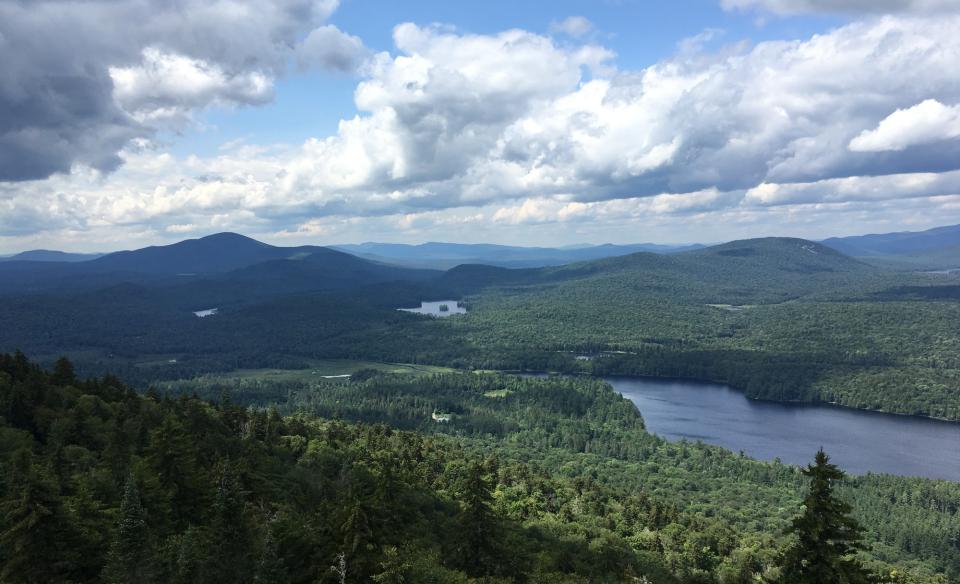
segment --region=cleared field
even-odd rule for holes
[[[513,393],[510,389],[500,389],[498,390],[493,390],[484,392],[483,396],[490,398],[504,398]]]
[[[252,380],[292,382],[301,382],[327,378],[347,377],[355,372],[368,369],[397,374],[424,375],[439,373],[448,373],[457,371],[456,369],[424,365],[348,360],[317,360],[310,363],[311,367],[303,369],[243,369],[204,377],[215,377],[224,381],[241,379]]]

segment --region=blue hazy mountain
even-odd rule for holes
[[[26,251],[9,256],[0,257],[0,262],[15,261],[56,262],[83,262],[92,260],[103,256],[105,254],[97,253],[74,253],[51,250],[39,249]]]
[[[175,286],[195,280],[203,280],[218,288],[228,287],[231,281],[242,288],[272,286],[281,294],[286,286],[299,291],[318,289],[342,288],[390,280],[421,279],[430,275],[421,271],[378,263],[343,252],[319,246],[280,247],[270,245],[236,233],[221,233],[197,239],[187,240],[173,244],[112,253],[85,262],[49,261],[11,261],[0,263],[0,293],[40,292],[75,289],[94,289],[123,283]]]
[[[953,269],[960,268],[960,224],[935,228],[918,232],[902,232],[831,238],[821,241],[826,245],[853,257],[859,258],[878,264],[901,269]]]
[[[557,248],[512,246],[492,244],[465,244],[432,242],[416,245],[368,242],[360,244],[337,245],[332,247],[372,260],[414,267],[448,269],[461,264],[481,264],[513,268],[546,267],[632,254],[637,252],[672,253],[703,247],[699,245],[672,246],[648,243],[621,245],[608,244],[567,246]]]

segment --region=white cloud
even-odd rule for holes
[[[27,2],[0,0],[0,181],[34,180],[69,171],[77,163],[104,171],[113,171],[121,162],[118,152],[132,139],[145,137],[168,121],[183,122],[191,110],[217,104],[257,104],[270,99],[272,80],[285,72],[302,36],[325,22],[338,5],[336,0],[39,0]]]
[[[960,18],[883,18],[851,24],[804,41],[770,42],[717,52],[688,51],[639,71],[617,71],[611,51],[595,45],[559,44],[549,37],[515,29],[491,35],[462,34],[440,26],[399,25],[394,32],[395,52],[370,56],[354,95],[359,114],[340,123],[336,134],[274,148],[234,145],[211,157],[179,159],[151,149],[147,142],[123,150],[124,168],[108,178],[85,171],[0,191],[15,217],[5,229],[38,229],[48,211],[54,224],[80,232],[110,225],[162,230],[167,225],[277,232],[335,237],[367,225],[395,234],[434,229],[476,234],[493,227],[568,225],[586,229],[602,224],[695,221],[712,214],[727,221],[757,222],[764,212],[784,223],[820,204],[868,215],[869,203],[888,213],[896,201],[929,201],[960,194],[954,174],[960,167],[960,142],[929,143],[930,129],[918,133],[884,131],[897,110],[908,111],[930,99],[942,104],[960,104],[960,78],[951,74],[960,53]],[[124,68],[132,80],[115,85],[128,104],[200,104],[210,99],[253,100],[258,94],[229,63],[165,49],[158,58],[187,59],[179,64],[193,81],[145,82],[140,92],[139,78],[149,75],[142,56]],[[896,151],[866,151],[849,147],[864,136],[903,148]]]
[[[882,120],[875,129],[863,131],[848,144],[851,151],[863,152],[902,151],[909,147],[960,137],[960,106],[947,106],[934,99],[929,99],[906,109],[899,109]]]
[[[565,34],[574,38],[579,38],[587,35],[593,31],[594,27],[592,22],[583,16],[571,16],[559,22],[551,22],[550,27],[550,31],[552,32]]]
[[[958,152],[946,150],[897,156],[869,156],[849,151],[845,146],[866,127],[874,127],[884,114],[927,93],[952,101],[960,96],[960,88],[954,76],[943,76],[960,52],[960,43],[953,32],[960,23],[957,19],[919,20],[889,18],[869,23],[854,24],[803,42],[765,42],[746,52],[707,59],[702,55],[663,62],[640,72],[594,80],[539,104],[505,130],[495,155],[516,175],[513,182],[535,190],[575,192],[587,199],[710,189],[729,190],[748,188],[764,182],[801,182],[864,174],[897,173],[958,166]]]
[[[554,199],[538,198],[528,198],[518,205],[498,208],[492,215],[492,221],[498,223],[504,223],[517,225],[522,224],[530,224],[552,222],[565,222],[582,217],[590,211],[591,205],[578,202],[566,202]]]
[[[597,58],[594,54],[557,48],[548,38],[515,29],[491,36],[453,34],[438,28],[422,28],[408,23],[396,27],[394,37],[399,53],[395,58],[381,53],[369,64],[369,78],[360,83],[355,92],[356,105],[364,114],[341,122],[338,136],[308,142],[303,157],[290,168],[285,183],[291,188],[307,189],[318,195],[355,189],[369,193],[363,197],[368,204],[398,204],[426,198],[433,199],[432,206],[454,201],[468,185],[442,184],[480,169],[500,140],[505,129],[539,102],[547,101],[576,87],[581,77],[580,67]],[[473,186],[479,187],[488,177],[479,176]],[[487,196],[474,189],[472,196]]]
[[[689,54],[701,52],[705,45],[721,37],[725,34],[724,30],[717,28],[707,28],[700,33],[683,39],[677,44],[679,50],[681,54]]]
[[[762,206],[833,202],[872,201],[918,198],[960,194],[960,170],[941,173],[913,173],[879,176],[859,176],[825,180],[806,183],[788,183],[784,184],[764,183],[750,189],[746,192],[745,203]]]
[[[349,73],[355,72],[369,56],[370,52],[364,45],[360,38],[346,33],[332,25],[326,25],[314,29],[301,44],[297,50],[297,57],[301,68],[319,68],[327,70]]]
[[[854,14],[903,14],[907,13],[922,14],[957,12],[960,8],[955,0],[721,0],[721,5],[727,10],[757,8],[780,14],[825,13]]]
[[[214,104],[258,104],[268,102],[273,96],[271,79],[259,71],[250,71],[229,75],[218,65],[176,54],[166,53],[154,47],[144,49],[141,62],[131,67],[111,67],[109,71],[114,87],[114,97],[123,109],[141,121],[150,121],[167,118],[181,118],[196,109]]]

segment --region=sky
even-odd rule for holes
[[[0,0],[0,254],[38,248],[102,252],[165,243],[231,230],[275,244],[454,241],[533,245],[652,242],[691,243],[774,235],[810,238],[921,229],[960,221],[960,0],[581,0],[472,2],[341,0]]]

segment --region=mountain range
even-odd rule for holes
[[[609,291],[608,302],[620,302],[617,295],[626,293],[636,297],[660,297],[689,302],[737,304],[779,302],[869,276],[878,269],[817,243],[800,239],[776,238],[745,240],[668,254],[645,251],[555,266],[513,269],[483,264],[461,264],[447,271],[411,268],[377,262],[329,248],[306,246],[288,248],[271,246],[240,235],[225,233],[173,244],[111,254],[84,263],[11,261],[0,265],[0,290],[6,297],[0,315],[14,336],[28,346],[31,336],[23,331],[38,331],[47,350],[67,349],[71,343],[97,344],[103,335],[121,337],[135,332],[136,343],[145,336],[207,334],[221,326],[237,327],[244,321],[266,337],[290,338],[292,328],[331,319],[334,313],[347,322],[364,322],[370,315],[389,320],[399,307],[414,306],[424,300],[468,297],[490,288],[584,290],[584,298],[600,298]],[[194,332],[196,318],[190,313],[215,308],[232,313],[231,323],[208,324]],[[262,331],[275,329],[281,314],[288,320],[287,328],[267,334]],[[154,338],[153,343],[159,347],[173,341]],[[238,328],[232,334],[245,334]]]
[[[103,254],[75,254],[46,250],[25,252],[0,261],[0,294],[35,293],[63,290],[91,290],[122,283],[210,290],[217,288],[233,299],[249,294],[258,298],[277,290],[288,293],[351,288],[380,282],[419,281],[439,276],[440,271],[466,265],[518,269],[551,268],[644,255],[654,258],[695,258],[721,248],[698,245],[666,246],[651,244],[578,246],[562,248],[524,247],[483,244],[428,243],[417,245],[370,243],[329,247],[307,245],[291,247],[273,246],[236,233],[221,233],[167,245]],[[906,232],[825,239],[817,249],[831,249],[868,263],[898,270],[946,270],[960,268],[960,226],[948,226],[921,232]],[[447,281],[476,281],[478,267],[447,275]],[[505,276],[514,280],[522,276],[522,271]]]
[[[907,373],[917,363],[949,362],[959,287],[955,276],[899,273],[810,240],[778,237],[751,239],[667,254],[645,251],[554,266],[511,268],[482,264],[461,264],[446,271],[411,268],[371,260],[321,246],[275,247],[235,234],[220,234],[177,244],[111,254],[84,263],[12,261],[0,264],[0,351],[20,349],[39,355],[72,354],[86,367],[123,368],[124,375],[192,375],[203,371],[258,367],[302,367],[304,358],[358,359],[404,363],[442,363],[459,368],[565,370],[575,367],[569,352],[624,351],[639,356],[608,371],[688,377],[730,383],[754,397],[808,400],[826,399],[860,407],[870,403],[861,375],[884,375],[884,384],[905,375],[918,380],[909,394],[886,393],[881,406],[904,412],[955,418],[954,406],[939,397],[948,382],[935,367]],[[463,301],[469,315],[446,324],[396,310],[431,300]],[[916,330],[944,340],[943,349],[916,340]],[[865,333],[837,337],[837,322]],[[197,318],[196,313],[218,309],[213,318]],[[163,363],[162,370],[143,370],[152,362]]]
[[[53,250],[38,249],[36,250],[30,250],[7,256],[0,256],[0,262],[15,261],[56,262],[82,262],[95,259],[105,254],[97,253],[72,253]]]
[[[846,237],[831,238],[823,240],[824,244],[853,257],[861,258],[872,263],[897,269],[934,270],[960,269],[960,225],[953,225],[917,232],[903,232]]]
[[[555,266],[577,262],[626,255],[639,252],[672,253],[705,247],[699,244],[671,246],[648,243],[621,245],[610,244],[571,246],[557,248],[512,246],[492,244],[465,244],[430,242],[417,245],[367,242],[360,244],[337,245],[333,248],[372,260],[419,268],[448,269],[463,264],[482,264],[511,268],[525,268]]]
[[[101,288],[122,283],[167,287],[214,288],[232,292],[234,296],[264,288],[301,291],[332,289],[392,280],[421,279],[431,273],[374,262],[329,248],[316,246],[281,247],[269,245],[236,233],[220,233],[164,246],[153,246],[131,251],[122,251],[104,255],[88,261],[49,261],[25,260],[0,262],[0,293],[35,293],[62,290],[80,290]]]
[[[148,247],[136,250],[91,254],[38,249],[0,257],[5,273],[54,273],[67,271],[62,264],[73,263],[84,264],[69,275],[125,272],[156,276],[222,273],[267,261],[302,258],[325,249],[333,249],[377,263],[406,267],[445,270],[464,264],[481,264],[510,268],[531,268],[555,266],[644,252],[671,254],[705,248],[704,244],[664,245],[651,243],[584,245],[557,247],[527,247],[492,244],[468,244],[433,242],[417,244],[375,243],[285,247],[271,245],[234,233],[220,233],[169,245]],[[945,269],[960,268],[960,224],[916,232],[904,232],[828,238],[819,242],[849,256],[897,269]]]

